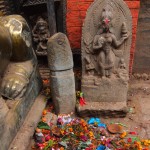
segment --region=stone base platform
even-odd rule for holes
[[[84,76],[82,79],[81,91],[84,93],[84,98],[85,98],[87,102],[126,102],[127,100],[128,85],[128,81],[120,78],[115,78],[117,77],[113,76],[110,78],[101,78],[93,76]]]
[[[36,67],[35,66],[35,70],[32,75],[30,79],[30,82],[27,88],[28,89],[25,94],[23,98],[19,100],[5,100],[1,98],[0,99],[0,104],[2,104],[0,108],[0,112],[5,112],[0,114],[0,149],[3,150],[8,150],[10,144],[14,138],[17,132],[23,123],[23,122],[35,99],[38,95],[42,87],[42,84],[41,79],[39,73],[36,69]]]
[[[82,106],[81,107],[78,103],[76,106],[77,113],[79,116],[86,117],[97,117],[112,118],[121,117],[125,117],[127,113],[127,106],[126,102],[86,102],[86,105]]]

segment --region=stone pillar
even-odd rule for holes
[[[51,86],[50,84],[51,89],[51,93],[55,109],[55,110],[57,114],[67,114],[73,112],[74,112],[75,108],[76,99],[75,92],[75,83],[73,69],[73,61],[72,54],[69,42],[65,34],[62,33],[58,33],[54,35],[48,40],[48,60],[50,71],[50,80]]]

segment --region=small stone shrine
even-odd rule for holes
[[[75,83],[73,69],[73,61],[72,54],[69,42],[65,34],[61,33],[56,33],[58,34],[54,34],[48,41],[48,60],[50,71],[51,92],[54,105],[56,113],[59,114],[68,114],[75,111],[76,96],[75,91]]]
[[[114,116],[125,116],[126,112],[126,107],[128,87],[129,73],[129,61],[131,44],[132,30],[132,20],[131,16],[130,11],[127,6],[123,0],[95,0],[89,8],[86,16],[82,30],[82,40],[81,44],[82,54],[82,82],[81,89],[84,95],[86,101],[86,105],[82,106],[77,105],[77,110],[80,115],[93,115]]]

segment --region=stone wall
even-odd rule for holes
[[[150,0],[141,0],[141,5],[139,15],[138,25],[137,36],[136,48],[134,60],[133,69],[133,73],[150,73]]]
[[[66,5],[67,9],[66,10],[66,29],[67,33],[71,46],[72,49],[80,49],[81,40],[82,26],[84,19],[86,15],[86,12],[88,8],[90,5],[94,0],[67,0]],[[132,67],[134,54],[135,48],[136,35],[137,25],[138,16],[140,5],[140,0],[124,0],[127,4],[131,11],[133,20],[133,28],[132,32],[133,36],[132,37],[132,44],[130,58],[131,56],[130,63],[130,73],[132,69]]]

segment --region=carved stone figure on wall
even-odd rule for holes
[[[82,32],[82,40],[81,44],[82,54],[82,82],[81,89],[84,94],[87,101],[87,106],[84,106],[86,111],[88,109],[93,105],[93,109],[99,112],[100,108],[97,107],[102,104],[99,102],[104,102],[109,104],[104,104],[109,106],[110,102],[119,102],[121,106],[120,111],[126,105],[128,85],[129,73],[128,74],[130,51],[131,43],[132,25],[132,21],[131,14],[129,9],[123,0],[95,0],[89,8],[83,25]],[[78,107],[77,111],[81,112],[81,109],[85,109]]]
[[[50,36],[50,34],[48,28],[48,23],[41,17],[39,17],[37,21],[35,26],[34,27],[32,31],[33,39],[33,40],[36,44],[36,54],[41,55],[46,55],[47,53],[47,43],[48,39]]]

